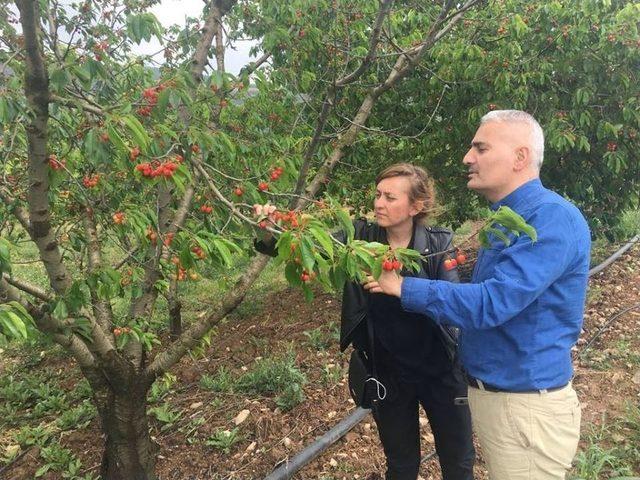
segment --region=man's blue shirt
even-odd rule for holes
[[[576,342],[581,329],[590,259],[590,232],[585,219],[577,208],[559,195],[545,188],[539,180],[535,179],[526,183],[492,206],[494,210],[502,205],[509,206],[537,230],[538,238],[535,244],[528,236],[512,237],[509,247],[495,237],[490,237],[491,246],[480,251],[470,284],[459,284],[408,277],[402,281],[401,304],[405,310],[427,315],[437,322],[460,327],[460,358],[468,374],[488,384],[512,391],[525,391],[556,387],[566,384],[572,378],[571,349]]]

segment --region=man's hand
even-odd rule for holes
[[[401,295],[401,288],[403,277],[394,271],[383,271],[378,280],[376,282],[372,276],[368,276],[365,284],[364,285],[365,290],[367,290],[371,293],[383,293],[394,296],[399,298]]]

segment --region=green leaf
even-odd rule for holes
[[[288,259],[291,255],[292,235],[290,231],[284,231],[280,236],[277,241],[276,246],[278,254],[278,258],[280,261],[284,261]]]
[[[224,242],[219,239],[215,239],[213,242],[224,262],[227,267],[231,267],[233,263],[231,253],[227,246]]]
[[[134,138],[135,143],[140,147],[143,152],[147,151],[149,144],[149,138],[144,128],[137,118],[132,115],[126,115],[122,120],[129,129]]]
[[[52,314],[53,317],[58,320],[65,320],[68,316],[68,310],[66,304],[62,298],[59,298],[56,302]]]
[[[312,245],[308,238],[302,236],[300,244],[302,262],[305,269],[308,273],[312,272],[315,265],[315,259],[314,255],[312,251],[313,250]]]
[[[28,336],[26,326],[23,320],[17,315],[12,311],[7,311],[6,313],[13,324],[15,328],[19,333],[20,337],[25,338]]]
[[[488,227],[487,229],[488,233],[492,234],[500,239],[507,246],[509,246],[511,242],[507,235],[501,230],[500,230],[496,228]]]
[[[286,264],[285,271],[285,277],[290,285],[295,286],[299,286],[303,283],[300,277],[301,273],[299,267],[293,262],[291,262]]]
[[[10,248],[11,244],[6,240],[0,237],[0,276],[4,272],[11,274],[10,252]]]
[[[110,140],[116,149],[118,151],[123,154],[129,154],[129,149],[120,135],[118,131],[117,131],[112,123],[108,123],[107,126],[107,130]]]
[[[311,234],[316,238],[329,257],[329,258],[333,258],[334,251],[333,248],[333,242],[330,235],[324,230],[316,226],[310,226],[308,229]]]
[[[377,280],[380,276],[382,272],[382,259],[377,259],[374,263],[372,267],[371,272],[372,276]]]
[[[352,223],[351,219],[346,211],[342,209],[339,209],[335,211],[339,221],[342,228],[347,234],[347,243],[351,242],[354,238],[355,232],[355,228]]]

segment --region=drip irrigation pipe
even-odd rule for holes
[[[365,409],[359,406],[356,410],[342,420],[335,426],[299,453],[292,458],[287,460],[266,477],[264,480],[277,480],[288,479],[299,470],[322,453],[334,443],[347,433],[356,425],[370,413],[370,409]]]
[[[589,270],[589,276],[595,275],[606,268],[618,258],[622,255],[635,243],[637,243],[640,238],[640,235],[637,235],[612,255],[600,264],[593,268]]]
[[[615,314],[607,320],[587,343],[583,347],[579,356],[581,359],[585,357],[586,352],[600,335],[618,318],[625,313],[640,308],[640,302],[639,304],[633,305]],[[589,270],[589,276],[592,276],[600,272],[612,263],[632,247],[631,246],[640,240],[640,235],[636,235],[612,255],[600,264]]]
[[[359,407],[327,432],[292,458],[287,460],[275,469],[274,471],[264,478],[264,480],[288,480],[299,470],[312,461],[345,435],[370,413],[370,409],[366,409]],[[589,270],[588,275],[591,276],[600,272],[612,263],[629,249],[634,243],[638,242],[640,235],[637,235],[603,262],[595,267]],[[617,318],[624,313],[636,308],[640,308],[640,303],[624,310],[615,315],[602,327],[583,349],[583,353],[600,334],[607,327]],[[436,452],[432,451],[420,460],[424,462],[436,456]]]
[[[608,319],[606,323],[600,327],[600,328],[592,338],[585,345],[582,349],[580,354],[580,358],[584,358],[585,353],[590,347],[593,343],[615,320],[625,313],[636,309],[640,309],[640,303],[638,303],[618,312]]]

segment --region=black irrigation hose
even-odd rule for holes
[[[617,313],[610,318],[596,333],[585,345],[582,350],[579,357],[583,359],[585,354],[588,349],[599,336],[619,317],[625,313],[636,309],[640,309],[640,302]]]
[[[263,480],[279,480],[288,479],[299,470],[325,451],[329,447],[336,442],[369,414],[371,410],[358,407],[356,410],[346,417],[335,426],[291,459],[286,461]]]
[[[612,263],[618,258],[626,252],[633,244],[638,242],[640,238],[640,235],[636,235],[627,243],[616,252],[603,262],[597,266],[589,270],[589,276],[595,275],[604,269]]]
[[[317,440],[289,460],[282,464],[263,480],[288,480],[298,471],[317,457],[336,442],[369,414],[370,410],[359,407],[355,410]],[[627,251],[634,243],[638,242],[640,235],[636,235],[630,241],[599,265],[591,269],[588,274],[590,276],[600,272]],[[610,319],[596,334],[583,349],[583,353],[600,334],[607,327],[617,318],[626,312],[640,307],[640,303],[620,312]],[[436,456],[436,452],[433,451],[421,458],[421,462],[426,461]]]
[[[616,260],[640,240],[640,235],[636,235],[612,255],[600,264],[589,270],[588,275],[592,276],[600,272]],[[615,314],[607,320],[581,350],[579,357],[582,359],[587,351],[597,338],[618,318],[625,313],[640,308],[640,303],[623,310]]]

